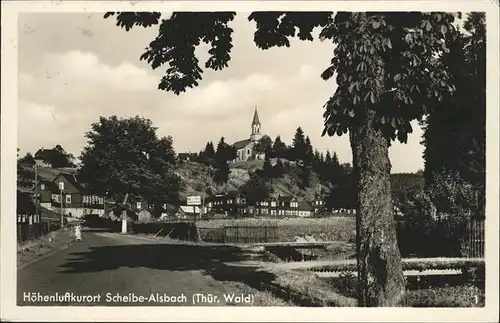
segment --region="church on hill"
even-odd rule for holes
[[[238,141],[233,144],[237,151],[237,156],[234,162],[247,161],[247,160],[256,159],[260,160],[265,158],[264,154],[257,154],[254,149],[255,145],[262,136],[260,132],[261,126],[257,110],[255,107],[255,110],[252,123],[251,124],[251,133],[250,138]]]

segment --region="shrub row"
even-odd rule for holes
[[[435,270],[458,269],[477,268],[482,271],[484,271],[485,262],[484,259],[453,259],[439,258],[437,259],[429,260],[423,259],[419,260],[409,259],[402,259],[402,264],[403,270],[417,270],[421,271],[428,270]],[[357,271],[357,266],[356,261],[323,266],[310,269],[315,271],[326,272],[351,271]]]
[[[402,257],[461,257],[474,255],[471,257],[482,257],[484,253],[484,230],[479,226],[475,225],[471,226],[471,222],[455,222],[451,220],[433,221],[435,220],[419,221],[401,221],[397,223],[397,236],[398,244]],[[473,245],[466,245],[472,238],[476,240]]]

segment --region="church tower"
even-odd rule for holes
[[[252,130],[250,139],[254,142],[254,141],[258,141],[261,137],[260,130],[261,125],[259,119],[257,108],[255,108],[255,110],[253,120],[251,126]]]

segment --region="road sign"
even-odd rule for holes
[[[201,205],[201,196],[188,196],[187,199],[187,204],[188,206]]]
[[[59,182],[59,190],[62,191],[64,190],[64,182]]]

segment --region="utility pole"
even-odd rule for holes
[[[38,217],[39,213],[39,199],[38,178],[38,171],[36,161],[34,165],[35,183],[35,200],[36,214]]]
[[[61,227],[64,227],[64,215],[63,202],[63,198],[64,182],[60,182],[59,184],[60,196],[61,215]]]
[[[205,190],[203,192],[202,198],[202,202],[200,210],[200,219],[201,219],[203,212],[204,207],[205,209],[206,190],[207,188],[208,187],[204,186]],[[208,173],[208,179],[210,187],[211,187],[210,167],[209,166],[207,171]]]

